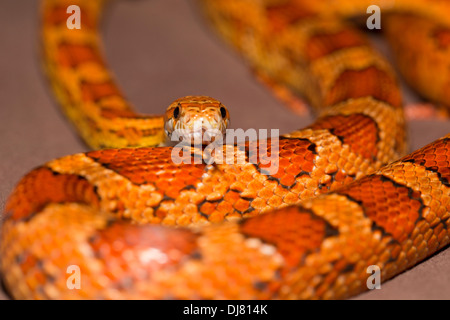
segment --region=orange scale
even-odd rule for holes
[[[316,157],[316,155],[310,151],[308,149],[308,152],[304,155],[304,159],[307,161],[313,161]]]
[[[190,178],[189,177],[189,181],[197,181],[201,180],[204,173],[205,172],[201,169],[194,169],[190,172],[187,172],[187,174]]]
[[[425,166],[431,168],[436,167],[436,162],[433,160],[425,160]]]
[[[287,150],[283,149],[285,150],[281,150],[279,154],[279,156],[284,158],[288,158],[292,157],[293,151],[291,150]]]
[[[209,221],[211,223],[217,223],[221,222],[225,220],[225,213],[216,211],[214,211],[208,216],[207,221]],[[201,219],[205,220],[205,218],[201,217]]]
[[[428,239],[426,240],[426,244],[431,248],[437,248],[439,244],[442,240],[443,239],[438,236],[432,236]],[[445,231],[444,232],[444,236],[446,236]]]
[[[147,180],[147,181],[150,185],[153,181],[157,181],[159,178],[159,176],[158,175],[154,173],[151,173],[146,176]]]
[[[233,205],[235,209],[241,212],[244,212],[250,208],[250,201],[242,199],[238,199],[234,205]]]
[[[314,170],[314,164],[311,160],[311,162],[306,162],[302,163],[301,168],[302,171],[310,173]]]
[[[300,201],[299,196],[294,194],[295,193],[288,193],[287,195],[283,197],[283,202],[287,204],[296,204]]]
[[[216,185],[221,185],[221,184],[225,185],[229,185],[233,183],[240,183],[241,181],[233,174],[226,174],[222,176],[218,175],[214,175],[210,177],[209,177],[204,181]]]
[[[298,164],[302,163],[306,161],[304,156],[302,155],[292,155],[290,158],[291,163]]]
[[[211,184],[202,184],[197,187],[197,192],[201,193],[205,195],[209,194],[213,192],[213,185]]]
[[[251,181],[253,181],[253,174],[247,171],[245,171],[238,175],[238,180],[244,182],[242,183],[247,183]]]
[[[302,192],[301,196],[299,197],[302,199],[307,199],[304,197],[310,197],[309,195],[313,196],[316,191],[317,193],[317,180],[315,179],[304,178],[300,178],[297,183],[291,190],[297,192]],[[302,190],[306,190],[303,193]]]
[[[131,179],[134,184],[143,184],[147,182],[147,181],[144,176],[145,175],[134,174],[133,176],[129,177],[130,181]]]
[[[285,171],[287,174],[294,175],[294,176],[300,173],[301,172],[301,168],[299,164],[293,163],[295,164],[290,164],[286,169],[285,167]]]
[[[264,186],[264,184],[260,181],[256,180],[252,180],[251,182],[247,184],[247,187],[255,190],[259,190],[263,188]]]
[[[223,194],[224,196],[225,192],[215,191],[213,192],[208,194],[206,198],[209,201],[221,201],[223,198]]]
[[[280,142],[280,153],[284,151],[295,150],[297,148],[297,144],[294,142],[290,141],[286,143]]]
[[[267,204],[274,208],[278,208],[283,202],[283,199],[281,197],[277,196],[274,195],[267,200]]]
[[[387,195],[382,188],[373,188],[372,190],[368,189],[367,191],[366,189],[367,194],[362,193],[361,196],[361,197],[366,198],[371,198],[371,197],[375,198],[375,201],[387,201],[389,200],[388,197],[393,195],[389,193]],[[366,190],[362,190],[363,192]],[[396,195],[393,196],[396,197]]]
[[[182,208],[183,206],[183,214],[189,217],[196,215],[198,213],[198,209],[196,205],[191,203],[187,203],[190,201],[186,200],[186,199],[178,201],[177,199],[177,204],[179,204]]]
[[[443,240],[445,239],[443,238],[448,238],[448,234],[446,229],[441,229],[437,235],[437,239],[441,244]]]
[[[277,181],[272,180],[268,180],[265,175],[262,175],[263,179],[263,186],[271,189],[275,191],[276,190],[279,188],[279,183],[278,185]]]
[[[419,218],[419,213],[416,211],[410,211],[408,214],[407,218],[406,218],[409,223],[413,224],[414,226],[416,222]]]
[[[173,199],[176,199],[180,194],[180,188],[178,187],[173,187],[173,186],[171,187],[166,189],[165,194],[168,198],[169,197]]]
[[[180,189],[184,188],[187,184],[187,181],[185,181],[182,179],[177,179],[177,177],[171,176],[166,178],[168,179],[166,180],[170,181],[170,182],[172,186]]]
[[[403,212],[399,210],[394,210],[390,212],[390,217],[394,223],[395,223],[400,227],[402,228],[407,226],[409,223],[409,219],[408,214]]]
[[[257,197],[257,193],[259,189],[248,189],[241,193],[240,194],[241,198],[255,199]]]
[[[117,153],[112,156],[113,157],[108,157],[108,155],[104,156],[103,156],[99,159],[102,163],[113,164],[115,165],[120,164],[127,163],[127,161],[131,161],[133,160],[128,154],[118,153]]]
[[[444,163],[442,168],[440,168],[440,173],[443,174],[448,175],[450,172],[450,161],[449,163],[448,161]]]
[[[238,199],[239,201],[240,197],[239,193],[232,191],[230,191],[226,193],[224,197],[224,200],[229,202],[231,203],[235,203]]]
[[[296,147],[295,149],[294,147],[293,154],[303,157],[307,156],[305,155],[311,152],[310,151],[303,147]]]
[[[392,192],[387,193],[383,192],[385,190],[379,189],[375,190],[376,196],[381,200],[381,198],[386,200],[390,202],[390,203],[394,203],[402,200],[401,198],[405,199],[405,195],[400,193],[395,193],[395,190],[390,191]]]
[[[290,174],[285,174],[280,180],[280,184],[281,184],[288,187],[292,186],[295,182],[295,178],[294,176]]]
[[[436,166],[446,169],[444,168],[448,166],[448,162],[445,160],[447,159],[441,160],[436,159],[436,165],[438,165]]]
[[[204,214],[209,215],[216,209],[217,203],[205,202],[200,208],[200,212]]]
[[[252,201],[251,206],[252,207],[259,211],[261,211],[265,209],[267,205],[267,201],[265,199],[261,198],[257,198]]]
[[[280,179],[285,175],[284,168],[280,168],[280,170],[275,174],[269,175],[272,177],[276,179]]]
[[[217,206],[216,208],[219,213],[226,214],[229,212],[231,212],[233,207],[230,203],[225,201],[221,201]],[[254,204],[252,201],[252,205]]]
[[[347,178],[346,174],[341,171],[339,171],[335,174],[334,179],[337,182],[344,182]]]
[[[408,237],[408,235],[404,233],[405,232],[401,229],[397,229],[396,231],[390,232],[397,241],[401,243],[401,242],[405,241]]]
[[[398,202],[389,206],[393,208],[399,208],[396,210],[400,213],[406,213],[411,211],[411,207],[410,203],[406,203]]]
[[[280,168],[284,168],[290,165],[290,160],[285,158],[280,158],[279,163]]]
[[[191,221],[191,217],[187,215],[183,215],[184,207],[183,208],[183,209],[177,206],[173,206],[167,210],[167,214],[170,216],[175,218],[178,224],[182,225],[183,222],[190,223]]]
[[[262,198],[268,198],[274,195],[274,193],[272,189],[271,188],[263,187],[265,188],[260,188],[260,191],[258,192],[258,196]]]
[[[410,221],[406,223],[406,227],[403,229],[407,230],[405,231],[409,233],[413,231],[415,227],[415,225],[414,221]],[[422,236],[419,237],[423,238]]]
[[[156,181],[155,182],[156,188],[161,190],[165,190],[170,187],[170,182],[165,180],[159,179]]]

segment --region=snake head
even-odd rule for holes
[[[207,96],[187,96],[176,100],[170,104],[165,113],[164,120],[164,126],[166,137],[169,141],[182,141],[194,144],[199,144],[206,145],[219,139],[223,139],[230,122],[228,109],[219,101]]]

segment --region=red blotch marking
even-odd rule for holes
[[[315,145],[307,139],[285,138],[280,138],[278,142],[278,157],[273,157],[272,152],[272,144],[270,139],[266,142],[261,140],[257,142],[248,142],[245,146],[250,162],[256,164],[262,173],[269,173],[269,170],[275,169],[276,173],[269,174],[271,177],[276,179],[279,183],[288,188],[293,186],[300,175],[311,173],[314,167],[315,151]]]
[[[81,87],[82,97],[84,101],[93,101],[95,102],[101,99],[106,97],[117,96],[121,97],[122,95],[119,89],[115,86],[113,82],[109,81],[108,82],[98,83],[89,83],[85,82],[81,83]],[[127,115],[134,114],[130,111],[121,111],[123,112],[127,112]],[[107,111],[105,115],[108,115]]]
[[[370,96],[378,100],[383,101],[395,107],[401,108],[402,102],[401,95],[396,80],[393,76],[379,69],[375,66],[372,66],[362,70],[347,70],[341,73],[334,83],[334,84],[324,98],[324,104],[327,106],[336,104],[347,100],[351,98],[357,98]]]
[[[358,201],[362,206],[367,217],[374,221],[377,226],[381,227],[395,239],[399,242],[408,239],[416,224],[421,214],[422,203],[420,199],[420,193],[413,192],[407,187],[398,184],[383,176],[376,175],[363,178],[349,188],[341,190],[337,193],[350,196],[354,200]]]
[[[402,159],[402,161],[406,161],[414,163],[425,167],[429,170],[435,172],[439,174],[441,180],[445,185],[450,187],[450,138],[446,138],[434,142],[428,145],[421,149],[416,151]]]
[[[155,186],[157,192],[173,199],[177,197],[183,188],[190,186],[196,186],[201,179],[204,172],[205,164],[194,164],[190,154],[184,156],[190,158],[191,164],[184,164],[178,165],[174,164],[171,156],[172,148],[163,147],[159,148],[114,149],[94,151],[86,154],[91,158],[128,179],[136,185],[151,184]]]
[[[175,268],[183,261],[189,258],[201,258],[195,255],[198,253],[197,240],[198,236],[190,231],[182,229],[173,229],[149,225],[137,225],[128,223],[124,221],[117,221],[97,233],[89,240],[90,244],[94,251],[95,256],[104,262],[105,275],[114,281],[118,282],[122,285],[132,285],[132,282],[137,281],[151,277],[151,273],[161,269],[171,270],[169,268]],[[124,282],[125,278],[128,282]]]
[[[314,60],[323,57],[332,53],[339,50],[346,48],[368,45],[366,39],[354,30],[350,29],[345,29],[335,33],[317,34],[311,37],[308,41],[306,48],[306,55],[309,60]]]
[[[275,212],[258,216],[248,220],[244,220],[241,225],[241,230],[244,235],[250,238],[257,238],[265,243],[274,245],[285,259],[288,269],[298,266],[305,254],[312,251],[318,250],[323,241],[326,237],[336,235],[337,231],[330,226],[325,220],[299,207],[289,207]]]
[[[296,22],[302,19],[315,16],[314,12],[305,7],[305,5],[300,4],[300,5],[292,1],[282,4],[269,5],[266,9],[267,11],[267,16],[273,32],[279,32],[291,26]]]
[[[309,128],[314,129],[327,129],[340,138],[344,144],[348,145],[351,151],[358,154],[371,161],[375,160],[378,152],[377,146],[378,140],[378,128],[376,122],[368,116],[360,114],[354,114],[346,116],[343,115],[329,116],[319,119],[314,125]]]
[[[71,68],[76,68],[82,64],[90,62],[104,66],[104,62],[101,56],[96,48],[90,45],[76,44],[64,43],[64,42],[58,45],[58,53],[57,58],[60,65]]]
[[[79,202],[89,204],[98,207],[99,203],[98,197],[95,191],[95,187],[82,177],[70,174],[59,174],[55,173],[48,168],[43,167],[34,170],[25,176],[19,183],[10,197],[6,205],[5,212],[10,212],[12,220],[28,219],[31,215],[42,210],[44,206],[50,203]]]

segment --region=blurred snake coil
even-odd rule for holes
[[[362,1],[252,0],[207,0],[197,1],[214,27],[244,58],[255,71],[272,82],[306,98],[317,116],[316,121],[306,128],[280,136],[276,173],[267,175],[265,163],[248,159],[250,153],[261,147],[256,141],[227,146],[236,159],[246,159],[244,164],[174,164],[171,160],[171,147],[155,147],[163,141],[163,117],[137,114],[122,93],[104,59],[98,30],[99,20],[106,1],[76,0],[43,0],[42,5],[41,47],[44,64],[55,95],[67,116],[93,151],[52,160],[28,173],[13,190],[5,207],[1,232],[0,264],[3,283],[13,298],[25,299],[340,299],[350,297],[367,290],[368,266],[379,266],[382,282],[415,265],[450,243],[450,134],[408,155],[401,92],[393,68],[372,46],[361,30],[351,25],[359,17],[367,18],[367,6],[377,4],[381,9],[383,30],[396,58],[398,67],[408,83],[423,96],[437,104],[450,106],[450,2],[435,0]],[[66,27],[68,5],[78,5],[81,9],[81,30],[71,30]],[[68,289],[68,266],[79,266],[81,289]]]

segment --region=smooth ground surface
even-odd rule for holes
[[[107,57],[127,95],[140,111],[146,113],[161,113],[174,98],[190,94],[205,94],[215,97],[228,106],[232,115],[232,128],[256,128],[280,129],[281,134],[304,126],[312,121],[309,117],[299,118],[282,105],[261,85],[257,82],[237,54],[214,35],[207,26],[194,1],[172,0],[152,0],[148,1],[118,1],[109,9],[104,26],[104,35]],[[0,55],[0,209],[2,212],[6,198],[19,178],[35,167],[53,158],[87,150],[59,111],[43,75],[38,57],[38,1],[34,0],[0,1],[0,37],[2,44]],[[423,263],[382,285],[381,290],[376,290],[360,295],[356,299],[450,299],[450,248],[434,256]],[[410,124],[410,140],[412,149],[418,148],[449,132],[450,121],[416,121]],[[0,298],[7,298],[1,291]]]

